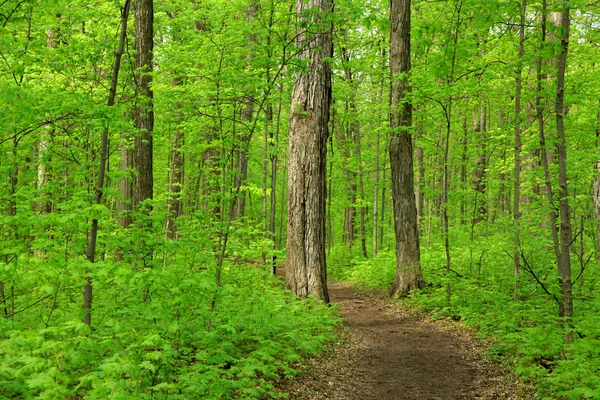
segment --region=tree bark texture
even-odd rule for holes
[[[389,147],[392,184],[392,192],[396,241],[397,270],[394,284],[390,291],[391,296],[405,296],[409,291],[425,286],[420,267],[420,255],[417,214],[414,187],[413,154],[412,140],[409,130],[412,124],[412,105],[407,97],[410,91],[407,75],[410,71],[410,23],[411,19],[410,0],[391,0],[390,62],[391,82],[391,124],[392,134]]]
[[[298,27],[296,42],[299,58],[306,62],[306,69],[295,74],[295,82],[292,97],[289,138],[288,219],[286,285],[296,295],[304,297],[311,295],[328,303],[325,251],[326,189],[326,153],[328,134],[329,111],[331,100],[331,64],[325,59],[333,56],[332,35],[332,26],[329,17],[333,8],[332,0],[296,0],[297,21],[306,24],[306,28]]]
[[[135,47],[137,52],[135,58],[135,70],[136,96],[134,114],[134,124],[137,131],[134,139],[133,166],[135,170],[133,201],[134,209],[138,209],[141,202],[153,198],[153,144],[152,135],[154,127],[153,94],[152,86],[153,34],[153,0],[136,0],[134,9],[135,17],[134,23],[135,27]]]

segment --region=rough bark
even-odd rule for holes
[[[299,25],[296,38],[299,59],[307,62],[305,70],[296,73],[291,105],[289,139],[288,219],[286,285],[294,294],[304,297],[311,295],[328,303],[325,251],[326,187],[326,155],[328,132],[329,111],[331,100],[331,66],[326,58],[331,58],[333,54],[331,27],[328,16],[332,12],[333,5],[331,0],[296,0],[296,8]],[[308,24],[308,31],[300,26]]]
[[[135,63],[135,74],[136,94],[134,114],[134,125],[137,131],[134,139],[133,166],[136,172],[134,180],[133,208],[138,211],[142,202],[153,197],[153,142],[152,135],[154,127],[153,94],[152,87],[153,33],[153,0],[136,0],[134,8],[135,18],[135,46],[136,50]]]
[[[391,24],[390,43],[391,100],[391,124],[392,134],[389,147],[392,185],[392,191],[396,245],[396,276],[394,284],[390,291],[391,296],[404,296],[412,290],[425,286],[420,267],[420,254],[417,216],[414,185],[413,158],[412,138],[409,130],[412,124],[412,105],[408,97],[410,90],[408,82],[408,75],[410,71],[410,23],[411,19],[410,0],[391,0],[390,20]]]

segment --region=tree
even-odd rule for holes
[[[140,203],[153,198],[153,143],[154,117],[152,80],[153,42],[154,30],[153,25],[154,17],[153,0],[136,0],[134,8],[135,18],[135,47],[136,51],[135,62],[135,81],[136,91],[134,117],[135,128],[139,131],[135,134],[134,144],[133,167],[136,172],[134,180],[133,201],[134,209],[139,211]]]
[[[391,122],[392,135],[389,146],[396,245],[396,279],[389,293],[394,296],[404,296],[412,290],[424,287],[424,281],[420,266],[420,254],[417,213],[414,186],[413,155],[413,146],[410,130],[412,123],[412,106],[409,96],[410,92],[409,75],[411,66],[410,59],[410,29],[411,19],[410,0],[392,0],[390,11],[391,30],[390,35],[390,70],[392,79],[391,96]]]
[[[289,138],[287,256],[286,285],[296,295],[305,297],[311,295],[328,302],[325,250],[326,190],[326,154],[328,134],[329,111],[331,100],[331,67],[329,60],[333,54],[332,38],[330,16],[333,10],[332,0],[297,0],[296,5],[297,18],[300,23],[297,29],[296,45],[298,49],[298,60],[306,66],[296,73],[290,115]]]
[[[570,250],[573,241],[570,214],[567,168],[567,158],[564,119],[567,110],[564,103],[565,87],[565,76],[569,39],[570,17],[570,5],[564,3],[565,8],[561,15],[560,24],[560,34],[561,50],[558,57],[557,68],[557,80],[555,110],[557,134],[557,147],[559,171],[558,181],[560,188],[559,213],[560,217],[560,250],[557,262],[559,274],[561,278],[562,294],[562,311],[560,316],[564,318],[567,330],[565,337],[566,342],[570,343],[573,339],[571,329],[573,314],[573,305]]]
[[[122,10],[121,25],[121,30],[119,46],[115,54],[115,62],[113,70],[107,106],[112,107],[114,106],[121,60],[125,47],[126,33],[130,4],[130,0],[127,0]],[[107,124],[102,133],[101,142],[101,149],[95,193],[95,201],[96,205],[101,205],[103,196],[105,182],[106,168],[108,157],[108,143],[109,133]],[[83,293],[83,306],[85,313],[83,321],[86,325],[91,325],[91,316],[93,296],[92,277],[89,271],[86,272],[86,282]],[[91,264],[95,263],[98,231],[99,227],[99,219],[96,217],[91,220],[90,238],[86,252],[87,259]]]
[[[521,168],[521,152],[522,148],[521,141],[521,105],[522,75],[524,50],[526,5],[526,0],[522,0],[520,10],[519,43],[518,51],[519,59],[515,75],[515,112],[514,135],[514,178],[513,221],[514,229],[513,252],[513,265],[515,281],[513,291],[513,297],[516,301],[519,295],[518,292],[518,284],[519,266],[521,261],[519,231],[520,208]]]

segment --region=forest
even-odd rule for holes
[[[386,294],[392,302],[462,326],[488,342],[487,356],[512,371],[542,399],[600,399],[600,55],[600,3],[590,0],[111,0],[0,0],[0,399],[179,399],[286,398],[274,382],[299,375],[303,361],[339,343],[340,308],[329,301],[328,282],[345,282],[362,291]]]

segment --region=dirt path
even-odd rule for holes
[[[517,386],[481,357],[477,341],[448,327],[407,314],[378,299],[358,294],[346,285],[334,284],[329,287],[332,302],[340,303],[345,325],[345,341],[333,351],[309,362],[302,377],[285,383],[282,389],[289,394],[291,399],[328,399],[345,400],[366,399],[389,400],[464,399],[526,399]]]

